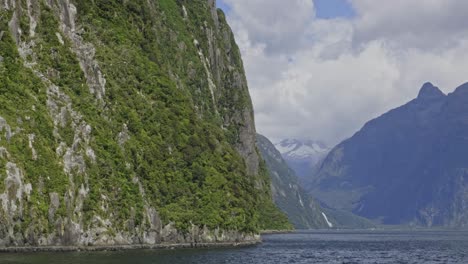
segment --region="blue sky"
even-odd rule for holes
[[[314,0],[314,3],[316,11],[316,16],[323,19],[340,18],[349,18],[354,17],[355,13],[350,3],[346,0]],[[224,12],[229,13],[230,9],[229,5],[225,4],[222,0],[217,1],[218,8],[221,8]]]
[[[314,0],[316,10],[316,14],[318,18],[328,19],[333,18],[341,17],[348,18],[353,17],[355,13],[350,3],[346,0]]]
[[[230,9],[228,5],[225,4],[222,0],[218,0],[217,3],[218,8],[222,9],[225,13],[228,13]]]

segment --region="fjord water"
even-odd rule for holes
[[[204,264],[237,263],[247,264],[270,263],[395,263],[468,263],[468,231],[307,231],[300,231],[289,234],[281,234],[267,235],[263,237],[264,243],[256,246],[225,249],[162,250],[158,251],[143,250],[133,251],[109,252],[44,253],[18,254],[0,254],[0,263],[22,263],[53,264],[57,263],[80,264],[112,264],[117,263],[128,264],[165,264],[200,263]]]

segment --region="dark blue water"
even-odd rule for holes
[[[59,263],[76,264],[118,263],[139,264],[163,264],[200,263],[204,264],[241,263],[249,264],[266,263],[430,263],[468,263],[468,231],[462,231],[329,231],[325,232],[315,231],[306,231],[289,234],[267,235],[263,237],[264,243],[260,245],[250,247],[227,249],[162,250],[158,251],[143,250],[139,251],[107,252],[51,253],[19,254],[0,254],[0,263],[28,263],[51,264]]]

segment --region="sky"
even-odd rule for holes
[[[351,136],[368,121],[415,98],[422,84],[429,81],[446,93],[452,92],[455,88],[468,80],[468,20],[465,13],[468,8],[468,1],[452,0],[389,0],[218,0],[218,6],[225,11],[242,54],[255,112],[257,131],[272,139],[292,138],[320,140],[332,146]]]

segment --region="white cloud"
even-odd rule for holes
[[[350,0],[359,16],[355,22],[356,30],[355,38],[357,43],[381,38],[391,42],[401,48],[410,47],[415,47],[423,49],[431,49],[439,50],[448,48],[456,43],[460,38],[467,36],[468,30],[468,23],[466,17],[466,10],[468,10],[468,1],[452,0],[398,0],[386,1],[364,0]]]
[[[324,140],[332,144],[352,135],[368,120],[404,103],[417,95],[419,87],[426,81],[431,81],[447,92],[452,90],[467,79],[468,55],[468,40],[461,10],[466,10],[468,2],[452,0],[396,0],[392,1],[350,0],[359,15],[350,20],[340,19],[326,20],[316,19],[312,0],[224,0],[232,8],[228,18],[241,49],[256,113],[257,131],[273,138],[295,137]]]
[[[226,4],[230,5],[233,11],[230,15],[231,21],[238,23],[240,27],[244,27],[248,30],[250,39],[254,44],[263,43],[267,43],[266,49],[270,52],[279,52],[296,48],[302,43],[303,34],[315,17],[313,1],[307,0],[269,1],[241,0],[223,0]]]

